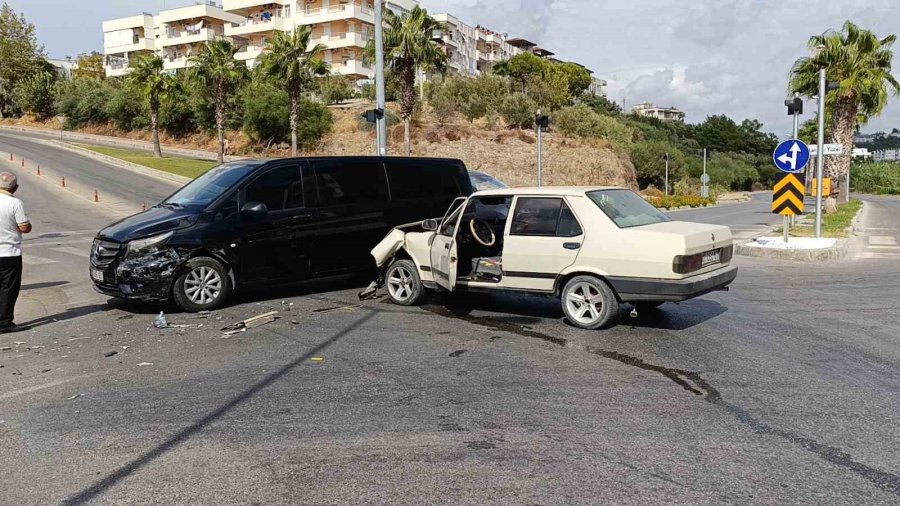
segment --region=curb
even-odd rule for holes
[[[152,151],[152,144],[148,141],[135,140],[126,138],[74,132],[12,125],[0,125],[0,131],[32,133],[41,134],[56,138],[44,140],[54,140],[59,142],[61,136],[63,141],[86,142],[84,143],[136,149],[146,151]],[[217,156],[215,152],[206,151],[167,145],[162,145],[162,149],[168,153],[184,157],[215,161]],[[247,157],[231,155],[226,155],[225,162],[247,159]]]
[[[186,184],[192,180],[186,177],[158,170],[126,161],[64,142],[54,140],[47,142],[57,147],[91,158],[128,170],[147,176],[172,182],[182,185]]]

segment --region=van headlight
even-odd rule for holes
[[[167,233],[128,242],[126,252],[125,258],[128,259],[141,257],[161,250],[167,241],[173,234],[173,232],[167,232]]]

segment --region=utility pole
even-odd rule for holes
[[[815,234],[816,238],[821,238],[822,218],[822,198],[823,188],[824,154],[825,121],[826,81],[826,69],[823,65],[819,72],[818,123],[816,166],[816,207]]]
[[[791,105],[788,112],[792,112],[793,118],[793,129],[792,136],[794,140],[799,140],[799,117],[802,112],[802,103],[799,92],[795,92]],[[791,226],[795,224],[795,216],[792,215],[788,220]],[[788,223],[785,223],[785,242],[786,244],[788,235],[787,228]]]
[[[385,111],[385,91],[383,37],[382,0],[374,0],[375,44],[375,64],[376,110]],[[378,144],[378,152],[379,156],[387,156],[387,138],[386,115],[382,114],[380,118],[376,118],[376,128]]]
[[[664,156],[665,164],[665,183],[664,181],[665,189],[665,195],[668,196],[669,194],[669,155],[667,152]]]

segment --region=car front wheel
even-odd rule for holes
[[[566,284],[562,292],[561,302],[564,313],[570,322],[577,327],[585,329],[598,329],[611,325],[619,315],[619,303],[613,290],[602,280],[593,276],[575,276]]]
[[[194,312],[216,309],[222,306],[231,293],[231,282],[226,268],[218,261],[209,257],[198,257],[190,260],[185,264],[181,274],[176,280],[173,289],[173,297],[177,305],[185,311]]]
[[[387,287],[389,296],[394,303],[405,306],[410,306],[418,304],[426,294],[426,290],[418,274],[418,270],[413,262],[409,260],[404,259],[393,262],[387,271],[385,278],[385,283]]]

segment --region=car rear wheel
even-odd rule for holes
[[[173,297],[177,305],[184,310],[190,312],[196,312],[215,309],[221,307],[232,291],[231,282],[226,268],[218,261],[209,257],[197,257],[188,261],[185,265],[173,288]]]
[[[409,260],[404,259],[393,262],[387,271],[385,278],[385,283],[387,287],[389,296],[394,303],[405,306],[410,306],[418,304],[426,294],[426,290],[418,274],[418,270],[413,262]]]
[[[567,283],[562,292],[561,302],[564,313],[570,322],[577,327],[585,329],[598,329],[611,325],[619,315],[619,303],[613,290],[602,280],[593,276],[576,276]]]

